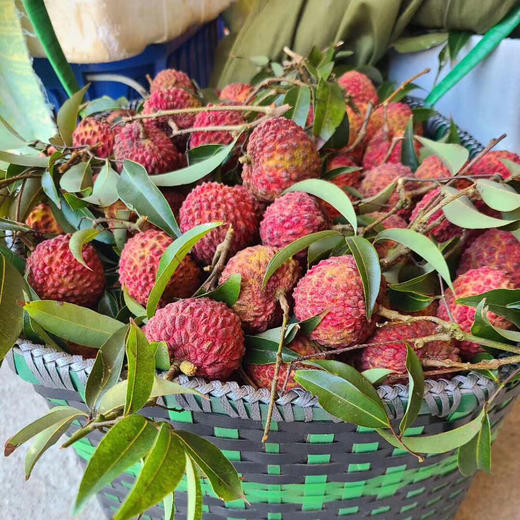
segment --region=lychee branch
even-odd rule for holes
[[[414,81],[420,77],[427,74],[431,72],[431,68],[427,68],[422,71],[416,74],[407,80],[401,83],[399,87],[382,102],[382,106],[387,106],[399,93]]]
[[[225,266],[231,247],[234,235],[234,230],[232,225],[230,225],[227,231],[224,239],[216,248],[211,266],[209,266],[210,274],[202,286],[202,289],[208,291],[216,288],[219,278]]]
[[[359,132],[352,144],[348,146],[345,151],[350,152],[360,145],[365,138],[367,129],[373,110],[373,103],[369,102],[366,109],[363,122]]]
[[[298,86],[305,87],[309,86],[304,82],[296,79],[285,77],[270,77],[272,78],[267,78],[260,82],[246,99],[245,102],[246,105],[252,101],[261,90],[270,86],[274,84],[281,83],[286,83]]]
[[[469,371],[474,370],[495,370],[503,366],[511,364],[516,364],[520,363],[520,355],[516,355],[505,358],[489,360],[476,363],[463,362],[459,362],[448,359],[444,360],[428,359],[423,359],[422,362],[423,366],[427,367],[446,368],[456,368],[459,370]]]

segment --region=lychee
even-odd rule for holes
[[[375,324],[374,318],[367,320],[362,280],[353,257],[349,255],[326,258],[313,266],[299,282],[293,293],[294,303],[294,312],[298,320],[302,321],[322,313],[326,313],[318,326],[310,333],[310,338],[329,348],[338,348],[364,341],[373,331]]]
[[[114,132],[109,123],[92,117],[87,117],[81,121],[72,134],[73,145],[76,147],[83,146],[87,146],[91,147],[92,151],[97,157],[106,158],[112,155],[114,143]]]
[[[240,104],[244,104],[252,93],[254,89],[252,85],[245,83],[235,82],[237,83],[232,83],[226,86],[220,91],[219,96],[220,100],[235,102]]]
[[[507,167],[502,161],[502,159],[506,159],[520,165],[520,155],[515,153],[503,150],[498,150],[496,151],[490,151],[479,160],[471,167],[470,172],[471,175],[492,175],[497,174],[506,179],[510,177],[511,173]]]
[[[275,368],[275,363],[260,365],[246,365],[247,372],[255,384],[260,388],[270,388],[274,378]],[[311,341],[305,335],[301,334],[285,347],[295,352],[300,357],[309,356],[321,352],[318,346]],[[301,362],[297,362],[292,365],[292,371],[285,390],[289,391],[299,386],[294,377],[294,370],[309,368]],[[277,391],[281,393],[287,376],[287,371],[289,366],[289,362],[283,362],[280,367],[277,383]],[[324,359],[322,355],[318,359]]]
[[[354,101],[356,103],[367,103],[372,102],[375,106],[379,101],[376,89],[369,77],[364,74],[354,70],[350,70],[341,75],[338,80],[339,85],[342,86]]]
[[[145,328],[145,333],[149,341],[165,341],[172,361],[189,361],[196,366],[196,375],[212,380],[219,379],[226,380],[239,368],[245,352],[244,341],[244,336],[239,317],[223,303],[206,298],[188,298],[171,303],[158,310],[155,316],[151,318]]]
[[[400,228],[401,229],[407,228],[407,222],[396,213],[385,218],[378,226],[384,229]],[[380,258],[385,258],[390,250],[397,245],[396,242],[389,240],[384,240],[376,242],[375,247]],[[373,212],[366,215],[375,221],[386,215],[384,212]]]
[[[158,90],[167,90],[175,87],[190,90],[195,90],[193,83],[187,74],[179,70],[171,68],[172,69],[165,69],[159,72],[152,80],[150,86],[150,92],[152,93]]]
[[[246,332],[257,333],[281,324],[282,314],[278,297],[290,294],[299,277],[300,270],[298,262],[292,258],[286,261],[274,274],[269,280],[265,288],[262,287],[264,276],[268,265],[276,253],[276,248],[261,245],[244,248],[229,260],[220,278],[220,283],[224,283],[233,274],[241,274],[241,288],[239,298],[232,307],[241,319]]]
[[[415,173],[415,177],[419,179],[439,179],[443,178],[445,179],[451,177],[451,173],[445,164],[439,157],[435,155],[431,155],[424,159],[416,170]],[[428,185],[434,183],[423,183],[420,185]]]
[[[46,240],[38,244],[27,260],[27,270],[28,282],[41,299],[46,299],[67,302],[88,307],[95,305],[104,292],[105,280],[102,264],[94,247],[90,244],[85,245],[82,252],[83,258],[88,267],[84,266],[75,259],[69,247],[70,234],[65,234]]]
[[[150,175],[164,173],[178,169],[185,165],[185,159],[184,155],[178,152],[175,146],[166,134],[161,130],[151,125],[144,125],[138,121],[125,124],[120,129],[116,136],[114,148],[114,153],[118,169],[122,170],[124,158],[142,164]]]
[[[130,296],[142,305],[146,305],[151,291],[155,284],[160,261],[163,254],[167,248],[174,241],[165,232],[154,229],[149,229],[135,235],[127,241],[121,253],[119,265],[119,280],[122,287],[127,289]],[[171,278],[162,296],[161,305],[171,302],[175,298],[183,298],[191,296],[200,286],[202,275],[200,268],[188,254],[182,261]]]
[[[323,213],[317,200],[309,194],[302,192],[290,192],[275,200],[265,211],[263,219],[260,224],[260,236],[263,244],[277,248],[282,248],[294,241],[306,235],[327,229],[328,222]]]
[[[458,276],[453,283],[455,294],[449,288],[445,294],[446,304],[440,302],[437,315],[441,319],[448,321],[452,318],[465,332],[470,333],[474,320],[476,308],[456,303],[457,299],[478,295],[496,289],[514,289],[515,285],[512,281],[510,275],[503,270],[485,266],[470,270]],[[481,347],[477,344],[469,341],[461,341],[459,347],[464,358],[471,358],[477,353],[481,351]],[[512,324],[504,318],[488,311],[487,317],[491,324],[496,327],[507,329],[511,328]],[[448,313],[446,305],[450,312]]]
[[[404,132],[410,119],[414,115],[409,105],[402,103],[392,103],[392,102],[384,106],[380,106],[374,110],[369,120],[366,131],[367,137],[367,142],[370,141],[375,134],[385,127],[385,121],[386,123],[386,127],[389,132],[396,135],[402,135]]]
[[[203,264],[210,264],[218,245],[224,240],[229,226],[233,227],[234,234],[229,253],[231,255],[257,241],[259,221],[258,208],[253,196],[242,186],[231,187],[226,185],[214,182],[208,182],[195,187],[188,195],[182,205],[179,214],[179,225],[183,233],[198,225],[213,222],[224,222],[224,225],[213,230],[206,235],[194,246],[193,253],[196,259]]]
[[[131,109],[117,109],[112,111],[103,117],[104,121],[105,121],[111,125],[114,125],[114,123],[119,122],[122,118],[134,116],[136,114],[135,110]],[[111,128],[117,132],[121,125],[112,126]]]
[[[27,225],[37,233],[46,234],[61,234],[63,232],[52,211],[50,206],[44,202],[34,207],[25,220],[26,225]]]
[[[398,134],[391,132],[387,132],[382,128],[372,137],[368,143],[363,156],[363,167],[366,171],[384,163],[400,163],[402,151],[402,134]],[[417,154],[420,148],[418,143],[414,141],[414,147]]]
[[[346,111],[349,123],[349,134],[348,147],[351,147],[358,137],[363,125],[367,109],[367,104],[359,103],[355,105],[358,110],[354,110],[348,103],[346,106]],[[357,146],[348,152],[356,164],[360,164],[363,156],[367,141],[366,134]]]
[[[321,161],[315,145],[303,129],[293,121],[282,117],[269,119],[257,126],[251,134],[247,147],[247,161],[244,165],[242,176],[244,184],[257,198],[267,201],[273,200],[294,183],[308,178],[319,177],[321,169]]]

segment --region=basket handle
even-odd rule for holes
[[[486,33],[481,40],[432,90],[425,100],[425,106],[433,106],[440,99],[464,77],[493,51],[520,23],[520,6],[513,10],[510,14]]]

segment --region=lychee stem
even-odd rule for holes
[[[466,371],[477,370],[494,370],[506,365],[520,363],[520,355],[516,355],[505,358],[488,360],[486,360],[477,363],[459,362],[448,359],[444,360],[428,359],[423,359],[422,362],[423,366],[428,367],[455,368]],[[480,338],[472,337],[477,339],[476,340],[480,341]]]
[[[431,68],[427,68],[422,71],[416,74],[410,78],[401,83],[399,87],[382,102],[382,105],[385,106],[389,104],[401,91],[414,81],[420,77],[431,72]]]
[[[287,83],[292,84],[298,86],[306,87],[309,85],[299,80],[285,77],[271,77],[265,79],[258,84],[244,102],[246,105],[252,101],[256,96],[260,90],[269,86],[276,83]]]
[[[230,225],[227,231],[224,239],[217,247],[210,268],[211,272],[209,276],[202,286],[201,289],[208,291],[215,289],[219,278],[225,266],[231,247],[234,235],[234,230],[232,225]]]
[[[364,139],[366,135],[367,128],[373,111],[373,103],[369,102],[367,106],[362,125],[359,132],[354,141],[351,145],[347,146],[345,152],[347,153],[355,149]]]

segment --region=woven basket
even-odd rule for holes
[[[276,402],[269,442],[264,445],[261,440],[269,399],[269,391],[240,385],[235,382],[207,381],[181,376],[176,381],[209,396],[207,400],[191,395],[165,397],[161,403],[169,409],[153,408],[143,410],[146,416],[170,421],[174,426],[203,436],[221,449],[243,477],[243,486],[248,502],[241,500],[225,503],[215,497],[207,483],[203,482],[204,518],[208,520],[317,520],[377,518],[383,520],[451,520],[472,481],[458,473],[456,453],[429,456],[422,465],[413,456],[388,444],[373,430],[338,421],[323,410],[309,392],[296,389],[281,397]],[[67,404],[85,410],[81,396],[94,361],[56,351],[21,339],[8,356],[10,366],[53,406]],[[436,434],[461,426],[477,416],[487,398],[496,391],[496,384],[479,374],[471,373],[444,380],[426,381],[423,405],[415,426],[407,431],[409,435]],[[136,465],[99,493],[99,499],[110,518],[123,501],[139,469]],[[408,386],[397,384],[377,388],[392,418],[398,419],[403,415],[408,397]],[[495,429],[520,391],[518,384],[501,391],[490,414],[492,424]],[[88,462],[101,436],[97,431],[73,445],[83,463]],[[445,131],[450,123],[439,115],[428,121],[427,135],[436,136]],[[183,482],[175,495],[179,519],[186,514],[186,489]],[[464,132],[460,132],[462,142],[474,155],[483,147]],[[161,520],[165,512],[157,505],[141,518],[151,520]],[[411,105],[421,104],[418,100],[408,99]],[[77,423],[69,433],[79,428]]]

